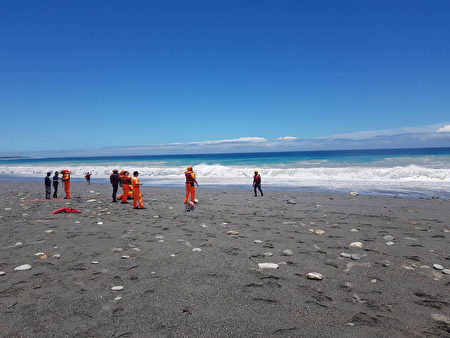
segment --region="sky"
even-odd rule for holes
[[[0,114],[3,122],[0,137],[0,156],[41,152],[61,156],[74,153],[98,155],[108,151],[124,154],[135,151],[163,153],[182,152],[185,148],[192,152],[331,149],[424,146],[450,146],[450,0],[413,1],[298,1],[233,1],[25,1],[0,0]]]

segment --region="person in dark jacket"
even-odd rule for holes
[[[254,191],[254,196],[257,197],[257,188],[260,192],[262,197],[263,195],[263,193],[261,189],[261,176],[259,175],[257,170],[255,170],[254,173],[253,183]]]
[[[47,172],[47,176],[45,178],[45,185],[46,199],[50,199],[51,191],[51,180],[50,178],[51,172]]]
[[[111,202],[117,202],[116,197],[120,180],[120,178],[119,173],[117,169],[113,169],[113,171],[111,175],[110,176],[110,183],[112,184],[113,190],[112,197],[113,201]]]
[[[59,183],[59,176],[58,178],[59,173],[60,172],[56,171],[54,176],[53,177],[53,187],[54,189],[53,198],[57,198],[58,187]]]

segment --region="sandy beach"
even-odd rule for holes
[[[293,337],[450,337],[450,262],[449,248],[450,200],[287,192],[265,190],[265,196],[254,198],[252,190],[198,189],[198,204],[193,212],[184,212],[184,189],[142,187],[145,210],[133,210],[131,204],[111,203],[111,185],[73,183],[71,200],[44,200],[44,184],[36,182],[0,182],[3,198],[0,203],[0,277],[0,332],[2,337],[242,337],[246,336]],[[54,209],[71,207],[81,210],[81,214],[50,214]],[[260,269],[258,263],[277,263],[277,269]],[[310,280],[305,276],[311,272],[321,273],[323,280]],[[13,271],[22,264],[31,264],[31,270]],[[114,286],[122,286],[123,290],[113,291]]]

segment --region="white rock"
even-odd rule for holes
[[[44,232],[49,234],[55,232],[53,230],[49,229],[47,230],[44,231]]]
[[[316,233],[314,234],[321,235],[325,233],[325,231],[318,229],[314,231]]]
[[[58,259],[62,256],[60,254],[54,254],[53,257]]]
[[[9,211],[12,209],[10,208],[6,208],[3,210]]]
[[[357,196],[360,194],[357,192],[350,192],[350,195],[353,196]]]
[[[38,256],[42,256],[46,254],[42,252],[37,252],[39,253],[36,253],[33,255]]]
[[[307,274],[307,278],[309,279],[316,280],[321,280],[323,279],[323,275],[317,272],[311,272]]]
[[[394,242],[386,242],[385,244],[389,246],[394,245]]]
[[[353,242],[348,246],[351,247],[362,248],[362,246],[363,246],[361,242]]]
[[[158,215],[153,215],[152,217],[156,219],[161,217]]]
[[[164,236],[160,235],[155,236],[156,239],[164,239]]]
[[[131,257],[127,255],[124,255],[120,257],[123,259],[128,259]]]
[[[194,252],[198,252],[202,251],[201,248],[193,248],[192,251]]]
[[[230,231],[227,232],[228,235],[238,235],[239,233],[240,232],[230,230]]]
[[[280,266],[278,264],[272,263],[258,263],[258,268],[261,269],[276,269]]]
[[[99,262],[97,261],[92,261],[91,264],[99,264]]]
[[[433,268],[437,270],[443,270],[444,269],[443,266],[442,266],[438,264],[433,264]]]
[[[104,223],[100,221],[96,223],[98,224],[96,225],[102,225]]]
[[[80,221],[76,221],[73,223],[78,224],[80,223]]]
[[[170,257],[175,257],[177,255],[173,254],[170,254]]]
[[[114,286],[110,289],[113,291],[120,291],[124,289],[124,287],[122,286]]]
[[[271,252],[266,252],[262,254],[266,257],[269,257],[273,256],[273,253]]]
[[[17,271],[22,271],[29,270],[31,269],[31,265],[27,264],[23,264],[25,265],[21,265],[15,268],[14,270]]]
[[[161,239],[157,241],[160,243],[164,243],[165,241]]]
[[[91,199],[86,201],[87,203],[91,203],[96,201],[96,199]]]
[[[260,240],[255,240],[254,243],[261,244],[259,243],[264,243]]]
[[[24,244],[21,242],[17,242],[16,241],[15,246],[19,246]]]
[[[389,241],[390,241],[394,240],[394,236],[390,235],[387,235],[383,236],[383,239]]]
[[[286,249],[282,251],[282,255],[288,256],[292,256],[293,255],[293,251],[289,249]]]
[[[372,278],[371,283],[376,283],[377,281],[377,279],[373,279]]]
[[[450,275],[450,269],[443,269],[442,272],[444,274]]]
[[[91,193],[95,193],[95,191],[88,191]]]
[[[343,257],[347,258],[351,258],[351,254],[347,253],[341,253],[340,256]]]
[[[355,228],[354,228],[349,231],[351,232],[359,232],[359,230]]]
[[[121,297],[117,296],[119,297],[115,297],[114,300],[117,301],[121,300],[123,298]]]
[[[0,276],[2,276],[6,274],[4,271],[0,271]]]

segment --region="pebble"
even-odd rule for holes
[[[314,234],[321,235],[325,233],[325,231],[324,231],[319,229],[314,231],[316,233]]]
[[[230,230],[230,231],[227,232],[228,235],[238,235],[239,233],[240,232]]]
[[[273,256],[273,253],[271,252],[266,252],[262,254],[266,257],[269,257]]]
[[[97,200],[95,199],[91,199],[86,201],[88,203],[94,202]]]
[[[450,269],[443,269],[442,272],[444,274],[450,275]]]
[[[156,219],[161,217],[158,215],[153,215],[152,217]]]
[[[433,264],[433,268],[437,270],[443,270],[444,269],[443,266],[442,266],[438,264]]]
[[[363,246],[361,242],[353,242],[348,246],[351,247],[362,248],[362,246]]]
[[[346,324],[350,326],[355,326],[355,324],[351,322],[350,322]]]
[[[359,232],[359,230],[354,228],[349,231],[351,232]]]
[[[156,239],[164,239],[164,236],[160,235],[155,236]]]
[[[306,275],[306,276],[308,279],[317,280],[321,280],[323,279],[323,275],[317,272],[311,272]]]
[[[6,273],[4,271],[0,271],[0,276],[4,276]]]
[[[350,195],[353,196],[357,196],[360,194],[357,192],[350,192]]]
[[[193,248],[192,251],[194,252],[198,252],[202,251],[201,248]]]
[[[80,221],[76,221],[73,223],[78,224],[80,223]]]
[[[161,239],[157,241],[160,243],[164,243],[165,241]]]
[[[175,257],[177,255],[173,254],[170,254],[170,257]]]
[[[49,234],[54,232],[52,231],[54,230],[48,229],[50,230],[45,230],[44,232]]]
[[[387,235],[383,236],[383,239],[387,241],[391,241],[394,240],[394,236],[390,235]]]
[[[96,225],[102,225],[104,223],[100,221],[96,223],[98,224]]]
[[[31,269],[31,265],[27,264],[23,264],[25,265],[21,265],[15,268],[14,270],[17,271],[22,271],[29,270]]]
[[[131,257],[127,255],[124,255],[120,257],[123,259],[128,259]]]
[[[258,263],[258,268],[261,269],[276,269],[280,266],[278,264],[274,263]]]
[[[363,257],[359,254],[351,254],[351,259],[354,260],[359,260]]]
[[[9,211],[12,209],[10,208],[6,208],[3,210]]]
[[[91,193],[95,193],[95,191],[88,191]]]
[[[348,253],[341,253],[340,256],[343,257],[347,258],[351,258],[352,255]]]
[[[122,297],[118,297],[120,296],[116,297],[115,296],[114,300],[118,301],[122,299]]]
[[[293,251],[289,249],[286,249],[282,251],[282,255],[287,256],[291,256],[293,255]]]
[[[62,256],[60,254],[54,254],[53,257],[58,259]]]
[[[92,261],[91,264],[99,264],[99,262],[97,261]]]
[[[259,243],[264,243],[260,240],[255,240],[254,243],[261,244]]]
[[[287,204],[291,204],[295,205],[297,203],[295,201],[291,200],[287,200]]]
[[[110,289],[113,291],[120,291],[124,289],[124,287],[122,286],[114,286]]]
[[[377,279],[373,279],[372,278],[371,283],[376,283],[377,281]]]
[[[389,246],[394,245],[394,242],[389,242],[385,243],[385,244]]]
[[[24,244],[21,242],[17,242],[16,241],[15,246],[19,246]]]

